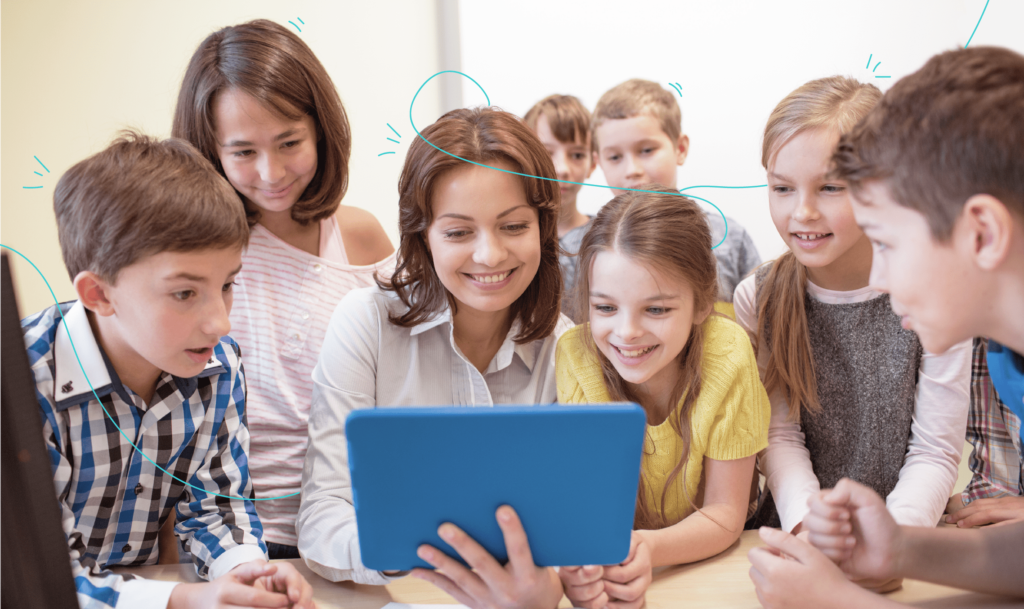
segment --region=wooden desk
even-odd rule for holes
[[[751,548],[762,545],[755,530],[743,533],[739,542],[718,556],[693,564],[662,569],[657,572],[647,594],[647,608],[652,609],[683,607],[687,609],[714,608],[736,608],[751,609],[760,607],[751,581],[748,576],[749,564],[747,553]],[[290,560],[314,587],[314,598],[319,609],[379,609],[391,601],[422,604],[456,604],[453,599],[433,586],[412,578],[405,578],[385,587],[329,582],[312,573],[300,560]],[[1007,598],[967,592],[943,586],[916,581],[906,580],[902,589],[887,596],[893,600],[930,609],[962,607],[1024,607],[1024,600]],[[147,578],[169,581],[199,581],[191,564],[150,566],[131,569],[117,567],[116,572],[129,572]],[[570,607],[564,598],[561,607]]]

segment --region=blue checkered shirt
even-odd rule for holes
[[[175,532],[191,555],[199,576],[213,580],[243,562],[266,558],[261,525],[251,500],[219,498],[215,494],[254,498],[247,460],[249,437],[244,414],[245,384],[238,346],[228,337],[222,338],[203,372],[192,378],[178,378],[164,372],[157,381],[154,397],[148,405],[122,383],[94,336],[84,307],[76,302],[62,304],[68,331],[55,305],[21,322],[36,387],[45,438],[81,607],[165,607],[174,584],[112,573],[107,567],[157,564],[159,528],[174,511]],[[177,477],[196,487],[187,487],[156,468],[140,451]],[[93,396],[90,380],[100,401]]]

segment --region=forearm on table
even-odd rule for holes
[[[902,542],[897,551],[896,575],[981,592],[1019,596],[1024,596],[1024,578],[1020,577],[1019,567],[1024,561],[1024,522],[1012,525],[975,529],[902,527]]]
[[[801,522],[808,511],[807,500],[820,490],[820,483],[815,475],[799,424],[787,422],[783,423],[775,420],[769,430],[769,446],[760,453],[759,460],[761,471],[766,478],[766,486],[771,492],[784,530],[790,531]]]
[[[716,555],[729,548],[739,537],[742,531],[746,513],[741,514],[733,507],[724,504],[706,506],[699,512],[695,512],[675,525],[659,530],[646,530],[642,532],[647,541],[651,542],[652,567],[690,563]]]

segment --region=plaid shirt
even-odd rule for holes
[[[969,466],[974,475],[961,495],[962,500],[965,505],[976,499],[994,497],[1024,495],[1024,454],[1022,450],[1020,436],[1021,421],[1000,399],[990,379],[986,358],[987,343],[985,339],[976,338],[974,342],[971,387],[971,405],[966,438],[974,447],[969,462]]]
[[[45,441],[49,453],[80,605],[84,607],[165,607],[174,583],[145,580],[104,570],[109,566],[155,564],[158,559],[158,538],[161,525],[176,507],[176,534],[185,544],[201,577],[215,579],[243,562],[266,558],[261,525],[251,500],[217,498],[213,493],[238,497],[254,497],[247,461],[249,439],[244,412],[245,385],[238,347],[229,337],[221,339],[204,371],[195,378],[179,378],[163,372],[150,405],[122,384],[92,332],[84,306],[76,302],[60,305],[65,314],[66,332],[56,305],[21,321],[40,406]],[[139,450],[169,471],[198,488],[187,487],[154,467]],[[113,425],[112,416],[137,449]],[[97,402],[89,386],[90,380],[103,405]],[[80,368],[71,340],[83,364]]]

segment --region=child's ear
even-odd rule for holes
[[[702,324],[711,315],[714,310],[713,304],[702,311],[695,311],[693,318],[693,324],[698,325]]]
[[[678,166],[682,166],[684,163],[688,154],[690,144],[688,136],[684,134],[680,134],[677,143],[676,153]]]
[[[969,248],[977,265],[984,270],[996,270],[1011,253],[1014,228],[1014,219],[1011,213],[999,199],[987,194],[979,194],[971,197],[966,201],[959,223],[963,224],[960,230],[954,229],[954,235],[960,233],[961,242]]]
[[[79,299],[85,308],[101,316],[111,316],[115,311],[109,296],[110,284],[91,271],[82,271],[74,278],[73,285]]]

